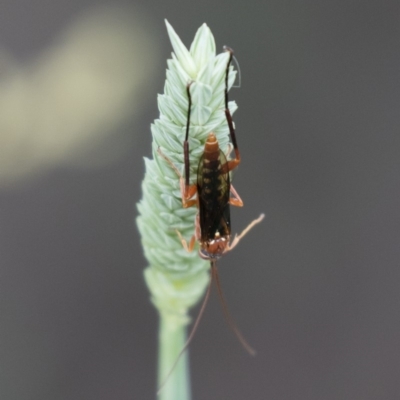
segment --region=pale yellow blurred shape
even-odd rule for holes
[[[115,140],[115,146],[112,136],[126,118],[132,118],[143,110],[142,96],[158,64],[157,42],[152,36],[151,21],[129,8],[104,7],[91,10],[81,16],[44,52],[30,65],[19,65],[0,51],[0,186],[22,181],[57,165],[64,165],[85,167],[107,163],[122,154],[125,148],[123,140]]]

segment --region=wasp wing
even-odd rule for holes
[[[201,233],[201,240],[205,241],[214,239],[217,231],[221,237],[230,235],[231,230],[229,198],[230,196],[230,178],[229,173],[222,173],[222,166],[226,164],[227,160],[223,152],[220,149],[219,152],[208,154],[203,154],[199,162],[197,181],[197,186],[199,205],[199,214]]]

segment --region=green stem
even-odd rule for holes
[[[163,385],[158,395],[158,400],[191,400],[190,385],[190,376],[188,350],[183,354],[172,372],[169,376],[165,382],[165,380],[184,345],[186,340],[186,324],[181,321],[177,321],[175,316],[168,314],[160,314],[159,347],[159,357],[158,386]]]

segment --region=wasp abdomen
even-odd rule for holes
[[[214,244],[215,240],[223,240],[225,243],[230,233],[230,224],[229,201],[230,186],[229,173],[226,173],[222,167],[227,162],[225,156],[220,149],[218,142],[214,134],[210,133],[207,139],[203,155],[200,160],[198,170],[197,185],[199,205],[199,210],[202,242],[209,245]],[[221,252],[220,244],[215,243],[218,249],[211,250],[217,254]]]

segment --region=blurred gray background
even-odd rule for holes
[[[163,91],[166,61],[172,51],[162,19],[167,18],[187,46],[203,21],[213,30],[219,50],[225,43],[235,50],[242,72],[242,86],[230,93],[240,107],[234,117],[243,161],[235,177],[235,185],[246,206],[232,211],[233,232],[239,231],[262,211],[267,218],[218,264],[225,293],[236,321],[259,354],[249,358],[226,325],[214,295],[190,349],[194,400],[222,399],[287,400],[400,399],[400,267],[400,3],[396,1],[281,1],[247,2],[219,0],[194,2],[180,1],[55,1],[1,0],[0,15],[0,398],[6,400],[56,400],[155,399],[157,317],[141,275],[146,264],[134,220],[144,171],[143,156],[150,156],[150,124],[158,115],[156,95]]]

